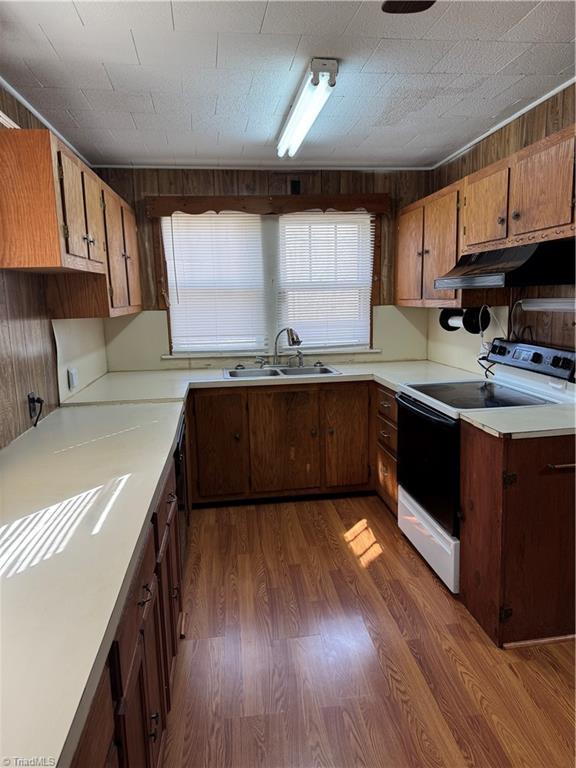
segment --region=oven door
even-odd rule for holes
[[[396,395],[398,405],[398,484],[445,530],[452,536],[458,536],[458,529],[460,466],[460,441],[459,420],[451,418],[404,394]]]

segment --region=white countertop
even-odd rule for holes
[[[183,404],[179,403],[60,408],[0,452],[0,673],[1,679],[0,758],[44,756],[68,764],[102,670],[120,617],[139,547],[160,478],[171,456]]]
[[[365,380],[373,380],[394,390],[398,389],[401,385],[447,381],[466,381],[482,379],[481,372],[477,374],[429,361],[408,361],[402,362],[368,363],[333,365],[342,375],[336,376],[277,377],[253,379],[225,379],[221,369],[207,369],[108,373],[68,399],[63,406],[86,404],[150,402],[182,402],[189,388],[286,385],[306,382],[323,383]],[[515,438],[575,434],[575,412],[573,403],[559,403],[544,406],[516,407],[478,410],[463,412],[461,418],[481,429],[497,436],[508,436]]]

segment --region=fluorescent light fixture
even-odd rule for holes
[[[568,298],[533,298],[531,299],[523,299],[519,301],[524,311],[558,312],[575,312],[575,303],[574,299]]]
[[[336,76],[338,68],[338,62],[333,59],[320,59],[313,59],[304,79],[281,132],[277,148],[278,157],[284,157],[287,153],[290,158],[295,155],[333,90],[336,83]]]

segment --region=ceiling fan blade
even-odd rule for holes
[[[407,14],[423,12],[427,10],[435,4],[436,0],[387,0],[382,3],[382,11],[386,13],[395,14]]]

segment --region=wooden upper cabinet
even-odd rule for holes
[[[483,174],[479,177],[467,178],[464,187],[463,215],[462,220],[462,243],[468,246],[507,238],[508,192],[509,168],[505,168]]]
[[[396,300],[410,300],[421,299],[422,293],[422,268],[423,246],[424,207],[418,207],[399,215],[397,228],[396,293]]]
[[[140,279],[140,272],[136,218],[132,210],[126,206],[122,206],[122,212],[124,239],[124,250],[126,263],[129,301],[131,306],[138,306],[142,303]]]
[[[422,295],[424,299],[437,300],[454,299],[456,295],[453,290],[435,290],[434,285],[434,279],[443,275],[455,266],[458,258],[457,244],[458,240],[457,226],[458,220],[458,193],[457,190],[437,198],[426,204],[424,211],[424,235]]]
[[[107,258],[105,231],[103,193],[102,183],[91,174],[82,173],[86,218],[86,223],[88,243],[89,258],[100,262],[105,263]]]
[[[110,286],[110,300],[112,308],[124,308],[130,306],[128,286],[128,279],[125,254],[122,205],[118,197],[111,192],[104,191],[105,209],[106,233],[108,255],[108,262]]]
[[[263,391],[248,391],[250,430],[251,491],[259,493],[312,488],[320,486],[320,425],[318,391],[310,388],[296,388],[292,386],[288,389],[278,389]]]
[[[511,166],[509,216],[509,232],[511,236],[572,223],[573,218],[574,172],[574,137],[544,147],[540,151],[517,157],[517,161]]]
[[[73,153],[48,131],[36,130],[6,130],[0,132],[0,158],[2,165],[2,184],[0,190],[0,221],[2,232],[0,240],[0,268],[31,269],[41,271],[73,270],[104,274],[106,270],[105,260],[92,258],[89,248],[83,181],[84,173],[97,178]]]
[[[326,439],[325,448],[325,486],[332,487],[366,486],[369,481],[369,389],[367,384],[359,384],[347,385],[344,384],[332,387],[327,387],[322,390],[322,406]]]

